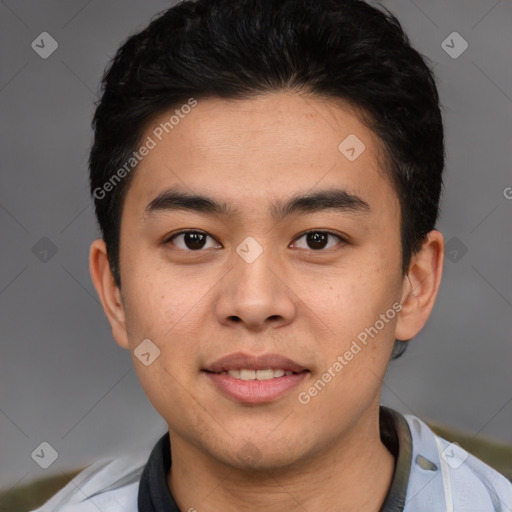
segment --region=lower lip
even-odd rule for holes
[[[224,375],[208,372],[204,372],[222,394],[229,398],[239,402],[255,404],[265,403],[275,401],[288,391],[298,386],[305,378],[309,372],[305,371],[300,373],[279,377],[267,380],[250,380],[246,381],[234,378],[228,375]]]

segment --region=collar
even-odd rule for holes
[[[401,414],[387,407],[381,406],[379,417],[381,437],[382,441],[395,458],[395,469],[391,485],[380,512],[403,512],[411,468],[412,448],[412,437],[407,421]],[[158,440],[152,451],[144,468],[140,481],[138,495],[138,504],[139,512],[180,512],[172,496],[167,483],[167,475],[171,467],[171,457],[169,431]]]

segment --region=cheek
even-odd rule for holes
[[[160,265],[155,265],[153,269],[148,264],[144,267],[133,268],[131,274],[126,277],[126,295],[127,299],[125,307],[127,320],[131,325],[134,334],[155,339],[164,342],[176,332],[193,322],[198,322],[198,313],[210,287],[207,280],[186,270],[171,272]]]
[[[320,279],[310,282],[302,291],[307,298],[307,305],[321,317],[335,333],[345,339],[349,335],[356,329],[372,320],[387,295],[385,283],[379,283],[379,275],[377,271],[366,266],[363,271],[359,268],[349,267],[325,275]]]
[[[328,367],[336,361],[337,356],[352,350],[348,355],[350,370],[343,373],[352,373],[352,368],[362,365],[372,367],[379,375],[388,361],[388,353],[394,342],[394,326],[396,322],[396,312],[392,307],[396,301],[399,266],[394,270],[390,262],[386,263],[384,259],[385,254],[381,253],[360,258],[351,266],[347,266],[308,284],[302,291],[308,298],[307,304],[318,320],[328,327],[327,336],[323,336],[321,341],[325,359],[324,363]],[[384,321],[380,315],[385,315]]]
[[[165,276],[160,272],[142,272],[133,274],[127,288],[129,299],[126,306],[127,324],[134,365],[144,391],[156,409],[162,412],[172,404],[177,405],[182,400],[187,400],[187,396],[181,396],[183,389],[189,387],[197,369],[197,355],[199,351],[199,345],[203,338],[200,326],[204,324],[208,311],[207,292],[212,286],[203,278],[201,284],[198,279],[182,275]],[[133,353],[139,343],[148,338],[159,350],[159,357],[149,367],[143,366]],[[161,396],[165,397],[164,402],[159,403]]]

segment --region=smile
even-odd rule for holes
[[[246,404],[261,404],[270,403],[286,397],[293,389],[298,387],[310,373],[307,369],[297,373],[290,370],[278,369],[262,369],[258,370],[246,369],[232,369],[216,373],[207,371],[202,371],[215,390],[225,397],[234,402]]]
[[[226,371],[219,372],[220,375],[228,375],[231,377],[245,381],[253,380],[257,380],[262,381],[291,375],[295,373],[290,370],[278,369],[272,369],[261,369],[257,370],[249,369],[233,369]]]

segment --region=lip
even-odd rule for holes
[[[278,354],[266,354],[258,356],[241,353],[234,353],[219,359],[205,368],[203,372],[209,380],[222,395],[236,402],[250,404],[262,404],[276,401],[289,391],[298,386],[310,372],[307,368],[292,360]],[[228,371],[234,369],[245,369],[260,370],[269,368],[288,370],[295,373],[267,380],[252,380],[244,381],[219,372]]]
[[[205,371],[217,373],[234,369],[244,369],[261,370],[270,368],[288,370],[297,373],[303,372],[306,368],[298,363],[286,357],[276,354],[251,355],[239,352],[228,355],[221,358],[210,364],[204,368]]]
[[[276,401],[286,393],[299,385],[309,373],[309,371],[302,372],[262,381],[254,380],[245,381],[223,374],[204,372],[207,377],[214,385],[217,390],[226,397],[237,402],[249,404],[262,404]]]

